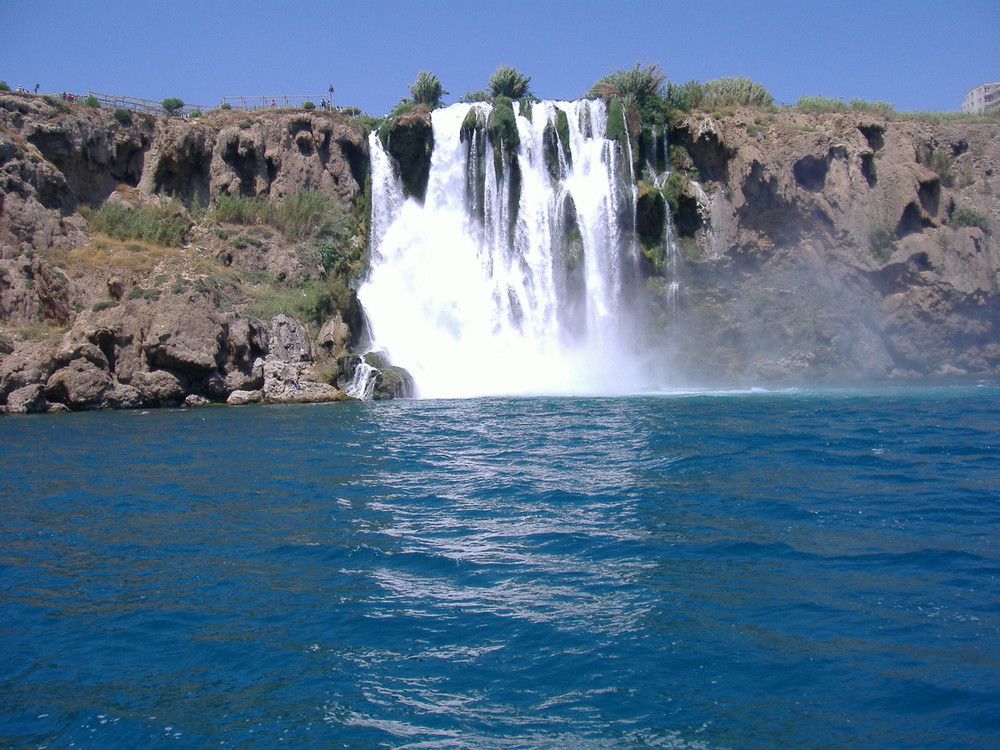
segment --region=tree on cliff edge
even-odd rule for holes
[[[431,109],[442,106],[441,97],[447,94],[438,78],[435,74],[424,71],[420,71],[414,83],[409,86],[412,103],[419,105],[424,105]]]
[[[494,72],[489,79],[490,90],[493,97],[507,97],[514,100],[533,97],[529,85],[531,78],[524,75],[511,66],[500,65]]]
[[[587,97],[596,97],[609,100],[615,97],[620,98],[625,106],[635,106],[641,108],[650,99],[662,97],[663,86],[666,78],[659,65],[653,63],[642,69],[637,61],[633,69],[621,69],[598,80],[588,92]]]
[[[162,100],[161,105],[164,110],[170,115],[176,114],[179,110],[183,108],[185,104],[184,101],[176,97],[169,97]]]

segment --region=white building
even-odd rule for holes
[[[1000,82],[982,84],[970,90],[967,94],[962,104],[962,111],[968,113],[977,113],[1000,106]]]

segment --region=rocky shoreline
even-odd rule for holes
[[[352,289],[364,268],[367,237],[368,146],[361,122],[335,113],[283,110],[255,113],[216,110],[195,119],[122,113],[25,94],[0,93],[0,407],[10,413],[231,403],[279,403],[344,399],[366,348],[364,316]],[[737,384],[999,376],[1000,362],[1000,123],[936,123],[849,112],[827,115],[739,109],[727,112],[693,114],[674,124],[668,146],[677,178],[665,188],[639,184],[636,231],[643,240],[648,330],[642,333],[650,358],[684,382]],[[348,230],[330,239],[291,236],[263,222],[219,218],[210,208],[221,195],[280,202],[302,190],[321,192],[345,208]],[[176,211],[186,227],[183,242],[172,246],[112,238],[94,229],[94,214],[107,201]],[[430,155],[426,112],[403,116],[389,130],[398,145],[424,144],[397,156],[405,184],[419,185]],[[370,354],[373,399],[406,396],[414,390],[407,372]],[[659,236],[670,211],[680,256],[670,269]],[[676,282],[681,292],[667,300],[666,282]]]
[[[325,267],[322,253],[331,252],[340,266],[360,253],[364,226],[356,225],[334,244],[288,238],[260,221],[243,224],[215,221],[203,209],[214,195],[268,196],[275,202],[304,189],[321,191],[348,207],[363,200],[367,153],[363,130],[354,120],[329,113],[267,112],[249,119],[245,113],[217,111],[199,120],[147,116],[115,113],[28,95],[0,94],[0,405],[9,413],[189,405],[312,402],[346,400],[363,332],[363,317],[348,280],[351,269]],[[108,199],[128,207],[168,207],[189,224],[183,244],[173,247],[116,239],[92,230],[87,216]],[[404,373],[385,364],[375,370],[371,398],[406,396],[412,386]],[[317,307],[306,315],[294,314],[307,303]]]

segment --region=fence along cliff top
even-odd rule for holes
[[[313,102],[317,107],[325,109],[331,106],[327,97],[303,95],[299,96],[281,95],[277,96],[248,96],[222,97],[218,106],[227,105],[232,109],[251,111],[272,108],[292,108],[301,109],[306,102]],[[168,114],[160,102],[134,97],[103,94],[89,91],[86,96],[95,98],[102,107],[121,108],[157,115]],[[186,115],[195,110],[203,112],[213,108],[206,105],[186,104],[175,114]]]

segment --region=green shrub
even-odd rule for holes
[[[289,240],[303,240],[315,237],[337,236],[346,232],[348,219],[347,212],[343,205],[321,190],[301,189],[279,201],[269,223],[280,231]]]
[[[202,276],[193,281],[193,289],[200,294],[208,294],[221,288],[221,286],[217,279],[212,276]]]
[[[253,197],[220,195],[216,199],[212,211],[213,218],[217,221],[249,225],[264,222],[277,229],[289,240],[306,240],[311,238],[344,237],[349,233],[349,217],[343,205],[321,190],[301,189],[276,203],[264,196]]]
[[[137,285],[132,288],[126,296],[126,300],[132,300],[141,298],[151,301],[157,300],[161,295],[161,290],[152,288],[150,289],[145,289]]]
[[[489,80],[490,91],[493,98],[504,97],[511,99],[519,99],[532,96],[529,85],[531,79],[510,66],[501,65],[494,71]]]
[[[172,115],[183,108],[185,104],[184,101],[176,97],[168,97],[163,99],[161,103],[162,108],[169,114]]]
[[[872,254],[879,260],[883,262],[887,261],[891,255],[895,247],[895,234],[890,223],[886,221],[882,221],[874,223],[869,232],[869,243]]]
[[[771,106],[773,102],[773,97],[762,85],[744,77],[727,77],[706,82],[704,86],[705,100],[705,107],[734,106]]]
[[[329,319],[335,310],[344,309],[348,306],[351,292],[341,279],[321,279],[306,282],[300,285],[292,286],[280,284],[269,284],[256,290],[256,301],[247,308],[246,312],[249,316],[269,319],[280,313],[288,315],[316,327],[321,325]]]
[[[328,271],[335,266],[337,262],[341,259],[341,255],[336,245],[328,240],[319,241],[313,242],[311,246],[317,251],[324,269]]]
[[[4,81],[0,80],[0,91],[8,92],[12,90],[11,89],[9,85]]]
[[[986,216],[970,208],[962,206],[954,209],[951,214],[948,221],[949,226],[956,227],[973,227],[981,229],[985,233],[990,233],[990,227],[989,222]]]
[[[616,97],[621,99],[625,106],[638,106],[651,97],[660,97],[665,79],[665,76],[658,65],[652,64],[643,69],[637,62],[633,68],[625,70],[621,69],[598,80],[586,95],[591,98],[601,98],[607,101]]]
[[[228,243],[237,249],[245,249],[248,247],[262,248],[264,244],[264,242],[258,239],[249,237],[245,235],[239,235]]]
[[[665,200],[671,213],[676,215],[679,207],[679,198],[687,193],[689,188],[689,179],[676,169],[670,173],[662,192]]]
[[[231,110],[232,108],[231,104],[227,102],[225,102],[220,105],[220,109],[227,110]]]
[[[861,98],[852,98],[849,103],[850,110],[858,111],[871,112],[887,116],[895,114],[895,108],[891,103],[883,101],[872,101]]]
[[[132,116],[129,110],[121,108],[114,109],[114,118],[120,123],[124,125],[130,125],[132,122]]]
[[[480,90],[468,92],[460,98],[460,101],[468,103],[483,102],[488,102],[492,101],[492,96],[490,92],[481,88]]]
[[[623,149],[627,148],[627,132],[625,120],[625,115],[622,101],[619,98],[615,97],[608,102],[608,115],[606,127],[605,137],[610,140],[618,140],[622,145]]]
[[[267,214],[270,209],[270,200],[265,196],[255,196],[229,195],[220,194],[216,198],[211,212],[214,219],[221,222],[249,225],[265,221]]]
[[[847,106],[842,99],[837,99],[818,95],[814,96],[800,96],[796,103],[796,107],[801,111],[809,113],[816,113],[845,111]]]
[[[303,104],[303,109],[310,110],[314,110],[316,107],[315,103],[309,100],[306,100]]]
[[[705,85],[695,79],[683,84],[667,83],[664,89],[663,97],[667,106],[672,109],[684,112],[689,112],[700,107],[705,97]]]
[[[520,139],[515,117],[512,100],[504,96],[498,96],[494,100],[487,122],[487,136],[494,147],[498,157],[501,152],[505,152],[509,156],[513,155],[520,143]]]
[[[952,172],[954,157],[943,149],[937,148],[931,144],[923,144],[918,149],[916,155],[916,162],[938,174],[942,185],[949,187],[954,187],[954,176]]]
[[[442,97],[447,94],[437,76],[425,71],[420,71],[415,81],[409,87],[412,101],[418,105],[424,105],[431,109],[440,107]]]
[[[89,95],[85,98],[84,103],[88,106],[98,108],[100,104],[97,98],[91,95]]]
[[[196,118],[200,117],[202,113],[199,109],[193,109],[188,113],[188,117],[191,118]]]
[[[166,246],[181,246],[191,223],[188,216],[180,206],[174,202],[153,206],[141,206],[133,208],[122,203],[107,201],[90,215],[90,225],[94,230],[122,240],[134,239]]]
[[[105,300],[93,304],[92,308],[91,308],[93,312],[99,312],[103,310],[115,307],[119,304],[117,300]]]

